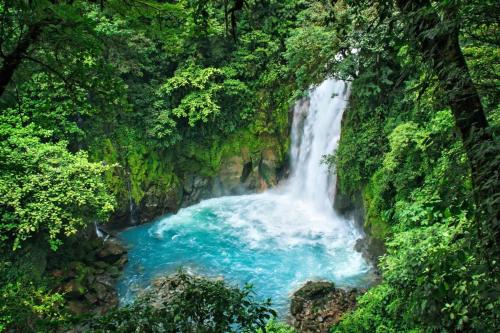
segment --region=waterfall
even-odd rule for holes
[[[328,79],[310,92],[308,102],[300,101],[295,106],[292,130],[291,167],[291,176],[285,189],[295,196],[309,202],[325,213],[331,213],[334,194],[336,177],[330,173],[327,166],[321,162],[324,156],[333,153],[337,147],[340,138],[341,120],[347,101],[348,88],[346,82]]]
[[[95,232],[98,238],[103,238],[104,236],[103,232],[102,232],[98,226],[97,222],[95,220],[94,222]]]
[[[358,252],[354,251],[354,244],[361,235],[349,219],[335,213],[333,207],[335,176],[322,161],[324,155],[334,153],[340,136],[340,125],[348,94],[348,87],[346,83],[329,79],[311,90],[307,99],[297,102],[294,111],[291,151],[291,176],[277,187],[262,193],[214,198],[180,210],[176,214],[164,217],[151,224],[128,229],[120,235],[132,246],[128,254],[130,263],[126,268],[119,289],[121,300],[125,302],[130,301],[134,296],[133,286],[144,286],[156,276],[166,272],[174,272],[181,266],[197,274],[212,276],[224,276],[225,280],[239,284],[252,283],[259,297],[271,297],[276,308],[282,314],[287,312],[288,296],[306,281],[313,279],[325,279],[334,281],[338,286],[368,286],[370,267]],[[143,267],[141,274],[137,274],[137,267]]]

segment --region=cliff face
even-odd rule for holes
[[[372,165],[367,165],[368,161],[357,161],[348,153],[353,146],[362,151],[366,150],[366,146],[383,146],[372,140],[365,142],[365,147],[360,147],[353,144],[358,139],[364,135],[363,130],[363,126],[359,121],[357,115],[362,107],[355,97],[355,94],[351,94],[348,106],[343,115],[341,126],[341,137],[339,141],[339,147],[337,151],[337,162],[335,166],[337,174],[336,192],[334,206],[335,210],[344,215],[352,217],[359,228],[363,230],[365,236],[356,243],[356,250],[362,253],[364,257],[376,266],[378,265],[378,260],[386,251],[384,242],[388,232],[388,227],[384,220],[375,212],[374,195],[373,186],[368,179],[370,175],[368,171]],[[367,172],[366,176],[363,172]],[[357,167],[360,165],[364,167]]]
[[[128,144],[125,149],[121,143],[107,139],[102,144],[94,147],[94,155],[107,163],[116,164],[114,170],[106,175],[106,179],[115,194],[117,201],[117,208],[109,226],[111,228],[119,228],[147,222],[157,217],[196,203],[204,199],[221,196],[263,191],[270,187],[275,186],[286,173],[287,168],[289,139],[287,135],[254,134],[249,130],[244,130],[225,139],[218,138],[201,143],[187,141],[183,144],[161,152],[153,149],[138,141]]]

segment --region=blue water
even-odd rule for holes
[[[287,312],[289,296],[306,281],[324,279],[333,281],[339,286],[367,286],[371,280],[370,267],[358,252],[354,251],[354,244],[361,236],[353,222],[338,215],[332,209],[336,177],[321,161],[324,155],[335,151],[340,135],[342,114],[347,103],[348,86],[344,82],[328,79],[311,91],[308,103],[298,102],[294,109],[294,120],[292,128],[291,175],[287,182],[275,189],[259,194],[223,197],[204,201],[196,205],[180,210],[177,214],[163,217],[151,224],[135,227],[121,233],[120,237],[130,246],[129,261],[118,287],[122,302],[130,302],[138,290],[147,286],[155,277],[175,272],[181,267],[196,274],[201,274],[213,277],[223,277],[227,282],[241,285],[252,283],[257,297],[262,299],[271,298],[276,309],[284,316]]]
[[[290,294],[307,280],[328,279],[340,286],[366,286],[370,281],[370,267],[353,248],[354,242],[360,236],[348,221],[339,221],[339,217],[320,214],[307,202],[280,192],[268,192],[263,194],[226,197],[207,200],[197,205],[180,210],[176,215],[166,216],[150,224],[131,228],[121,233],[120,237],[130,246],[128,263],[118,287],[120,298],[124,303],[132,300],[137,291],[147,286],[155,277],[177,271],[181,267],[193,273],[216,277],[222,277],[228,282],[242,286],[246,283],[252,283],[258,299],[272,298],[274,307],[282,314],[286,313]]]

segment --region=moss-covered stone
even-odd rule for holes
[[[238,194],[250,191],[260,191],[277,184],[282,169],[286,161],[289,139],[275,134],[257,132],[254,127],[243,128],[228,137],[215,136],[196,140],[185,140],[168,149],[159,150],[150,145],[147,139],[127,128],[119,129],[117,135],[101,140],[96,140],[90,147],[92,158],[117,166],[105,175],[105,179],[115,195],[118,203],[112,225],[122,227],[129,224],[144,223],[164,214],[177,211],[180,207],[189,205],[210,197],[233,194]],[[286,134],[286,131],[276,132]]]
[[[290,309],[292,317],[292,324],[298,331],[308,333],[316,332],[323,333],[329,332],[330,327],[340,321],[343,315],[354,308],[359,291],[355,289],[346,290],[338,288],[331,282],[327,281],[309,281],[295,292],[292,297]]]

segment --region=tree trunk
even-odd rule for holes
[[[459,44],[458,29],[439,32],[432,37],[428,32],[432,30],[434,32],[439,29],[440,20],[437,14],[433,12],[429,0],[396,0],[397,4],[408,23],[410,35],[415,39],[424,59],[428,60],[438,78],[440,86],[445,93],[457,126],[460,131],[470,166],[472,179],[475,191],[475,199],[480,218],[484,222],[488,221],[494,223],[489,226],[493,239],[498,232],[498,200],[499,202],[497,148],[489,130],[489,126],[478,94],[470,75],[467,65]],[[480,213],[484,210],[490,210],[489,214],[485,216]]]
[[[398,5],[402,12],[411,18],[410,28],[425,59],[429,59],[432,67],[438,78],[441,87],[447,96],[457,126],[460,131],[471,165],[475,185],[481,185],[481,179],[478,172],[481,167],[476,155],[471,151],[484,143],[493,144],[490,134],[487,130],[489,126],[478,94],[472,80],[464,57],[460,48],[457,30],[448,31],[443,33],[439,33],[433,38],[428,36],[425,32],[437,28],[439,21],[437,14],[424,14],[416,12],[431,6],[429,0],[397,0]]]
[[[16,46],[13,51],[4,56],[2,56],[3,60],[2,65],[0,69],[0,97],[2,96],[7,86],[11,81],[16,69],[18,68],[30,46],[37,40],[41,32],[41,24],[38,23],[30,26],[26,34],[21,38],[19,42]]]

